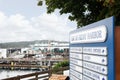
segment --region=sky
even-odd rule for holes
[[[67,14],[61,15],[59,15],[59,10],[57,10],[53,13],[51,14],[47,14],[46,11],[46,7],[45,5],[41,6],[37,6],[38,0],[0,0],[0,43],[9,42],[29,41],[38,40],[50,40],[65,41],[69,41],[69,32],[76,29],[77,27],[75,26],[77,26],[76,22],[70,21]]]

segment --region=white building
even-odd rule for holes
[[[31,45],[31,49],[33,50],[37,50],[42,52],[41,53],[50,55],[54,56],[53,55],[57,56],[58,55],[62,56],[60,55],[67,56],[69,55],[69,42],[61,41],[45,40],[41,40],[43,41],[40,41],[33,45]]]
[[[0,58],[6,58],[7,56],[7,49],[0,49]]]
[[[64,51],[65,54],[68,53],[69,49],[69,42],[58,41],[48,40],[42,40],[37,42],[35,42],[37,43],[29,46],[31,47],[25,48],[18,48],[20,49],[15,48],[11,48],[7,50],[7,57],[14,58],[14,57],[17,58],[22,56],[22,58],[25,54],[25,56],[28,55],[26,56],[30,55],[34,56],[32,55],[39,55],[35,57],[37,57],[42,55],[42,57],[44,52],[45,54],[43,55],[48,54],[54,53],[52,54],[57,53],[59,53],[61,51],[62,54]]]
[[[69,42],[57,41],[50,40],[52,41],[48,40],[44,40],[40,42],[30,46],[35,49],[36,49],[40,48],[38,49],[44,49],[51,50],[56,48],[61,49],[69,49]]]

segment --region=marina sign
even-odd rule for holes
[[[83,31],[76,33],[74,33],[70,35],[70,43],[85,43],[98,42],[104,42],[106,40],[107,34],[107,30],[105,25],[100,25],[102,26],[98,26],[93,28],[87,29]]]
[[[114,56],[115,56],[114,53],[114,17],[110,17],[110,18],[105,19],[92,24],[86,26],[82,28],[80,28],[71,32],[70,33],[70,80],[115,80],[115,73]]]

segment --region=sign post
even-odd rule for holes
[[[70,80],[115,80],[115,75],[114,52],[114,17],[110,17],[110,18],[105,19],[95,23],[91,24],[79,29],[75,30],[71,32],[70,33]]]

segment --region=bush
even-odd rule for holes
[[[54,65],[53,69],[52,67],[53,73],[56,73],[60,68],[64,67],[68,67],[69,65],[69,61],[65,61],[61,62],[57,63],[59,64]]]

